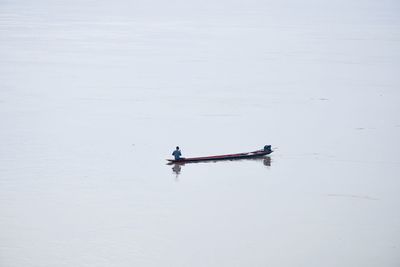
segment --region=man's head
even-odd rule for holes
[[[176,149],[179,150],[179,146],[177,146]]]

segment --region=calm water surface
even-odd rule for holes
[[[213,2],[178,1],[173,3],[128,1],[20,1],[0,1],[0,265],[5,267],[46,266],[400,266],[400,144],[399,93],[400,45],[400,6],[394,1],[287,1]],[[165,165],[178,144],[186,157],[253,151],[270,143],[276,151],[264,159],[178,165]]]

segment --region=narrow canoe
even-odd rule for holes
[[[181,158],[178,160],[170,159],[166,159],[171,163],[182,163],[201,162],[210,161],[231,160],[244,159],[262,157],[267,155],[273,152],[272,150],[259,150],[257,151],[250,152],[244,153],[231,154],[223,155],[211,156],[201,157],[185,158]]]

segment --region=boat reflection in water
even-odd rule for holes
[[[219,161],[203,161],[205,162],[200,161],[199,162],[193,163],[181,162],[183,163],[167,163],[167,165],[173,165],[172,169],[173,173],[175,173],[177,179],[180,174],[183,166],[187,164],[206,163],[211,163],[221,162]],[[224,160],[227,161],[262,161],[263,165],[269,167],[271,166],[271,161],[272,163],[271,157],[267,156],[263,156],[265,157],[257,158],[242,159],[238,159]]]

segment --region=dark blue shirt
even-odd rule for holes
[[[178,150],[176,150],[171,154],[175,157],[175,161],[176,160],[180,159],[181,153],[181,151],[177,149]]]

